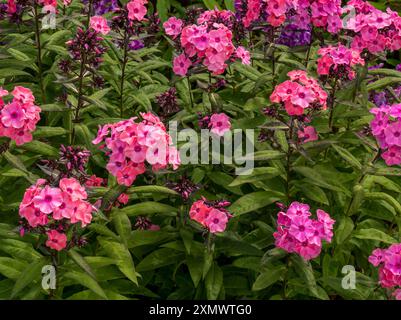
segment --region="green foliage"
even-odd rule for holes
[[[351,88],[344,86],[336,92],[336,110],[333,114],[334,129],[330,130],[329,109],[313,119],[312,124],[319,133],[319,140],[300,145],[296,143],[285,124],[271,120],[263,114],[262,107],[271,106],[269,97],[276,84],[284,81],[289,70],[304,69],[317,79],[314,54],[306,68],[304,54],[283,46],[274,47],[275,65],[263,46],[264,37],[256,34],[252,46],[253,62],[248,66],[233,62],[224,76],[213,76],[202,69],[188,79],[181,79],[172,73],[171,52],[168,41],[160,34],[153,45],[137,51],[130,51],[125,69],[125,85],[121,87],[123,51],[115,45],[111,36],[106,36],[104,62],[97,71],[105,81],[103,89],[88,87],[83,96],[79,119],[72,120],[78,104],[79,82],[75,79],[68,79],[56,66],[68,54],[64,45],[74,34],[76,26],[83,22],[79,1],[75,1],[67,10],[68,19],[60,17],[56,30],[40,30],[41,55],[39,57],[32,25],[28,23],[17,25],[0,21],[0,40],[7,44],[0,47],[0,86],[10,91],[16,85],[27,86],[33,91],[42,113],[33,141],[18,147],[13,142],[0,156],[0,299],[248,299],[385,299],[385,292],[377,289],[377,271],[366,261],[374,248],[400,242],[401,212],[401,169],[386,166],[377,153],[378,148],[373,139],[358,135],[370,121],[368,93],[401,83],[401,72],[386,67],[371,71]],[[255,159],[255,169],[244,175],[235,175],[236,164],[226,165],[198,164],[181,166],[175,173],[167,170],[139,177],[131,188],[120,187],[105,169],[105,156],[92,143],[100,124],[111,123],[135,116],[144,111],[161,111],[154,98],[175,85],[181,110],[170,119],[178,121],[181,128],[197,128],[196,112],[224,111],[231,117],[233,128],[255,129],[255,152],[239,160]],[[46,174],[40,168],[41,160],[58,158],[60,144],[81,146],[91,151],[92,155],[87,167],[89,173],[108,178],[108,186],[88,188],[90,201],[102,200],[102,205],[85,231],[87,245],[60,252],[52,251],[42,245],[45,235],[31,234],[20,237],[18,233],[18,206],[27,187]],[[297,256],[275,248],[273,233],[276,229],[277,201],[287,205],[293,201],[308,203],[313,209],[322,208],[336,220],[333,243],[324,245],[320,256],[308,262]],[[226,199],[232,203],[228,209],[233,215],[225,233],[209,235],[189,217],[189,208],[192,202],[202,196],[214,200]],[[178,181],[183,175],[202,187],[187,201],[167,186],[169,181]],[[184,8],[179,1],[171,0],[154,1],[161,20],[166,21],[171,15],[184,16]],[[342,267],[349,264],[357,268],[357,289],[347,291],[341,287]],[[56,265],[57,289],[42,289],[42,267],[46,265]],[[233,0],[195,0],[197,6],[233,10]],[[138,217],[147,217],[160,227],[160,231],[142,230],[136,225]],[[123,192],[129,196],[129,204],[107,210]],[[223,78],[227,81],[226,87],[210,92],[205,88]],[[257,136],[264,129],[271,133],[269,141],[257,141]],[[310,52],[315,52],[320,45],[315,41]],[[63,102],[63,94],[68,92],[68,98]],[[244,45],[250,45],[247,39],[243,39]]]

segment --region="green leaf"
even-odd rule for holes
[[[241,157],[239,160],[243,161],[246,160],[263,161],[264,161],[283,158],[286,154],[282,152],[275,150],[262,150],[264,151],[259,151],[252,153],[254,154],[246,155],[245,157]]]
[[[175,237],[175,233],[169,233],[161,231],[156,232],[149,230],[134,230],[136,231],[132,231],[128,242],[128,246],[129,248],[133,248],[146,245],[153,244],[173,239]]]
[[[369,72],[368,73],[372,75],[381,75],[393,77],[400,77],[401,79],[401,72],[393,69],[379,68],[380,69],[375,69],[369,70]]]
[[[34,131],[33,135],[35,138],[50,137],[64,135],[66,135],[68,132],[69,131],[64,128],[60,127],[53,127],[41,126],[37,126],[36,130]]]
[[[37,251],[33,249],[32,244],[17,240],[13,239],[4,239],[0,238],[0,251],[4,252],[13,257],[24,260],[28,262],[36,261],[42,257]]]
[[[271,269],[270,268],[263,272],[258,276],[253,284],[252,289],[254,291],[258,291],[266,288],[272,285],[278,281],[283,275],[286,271],[286,267],[282,265],[274,267],[275,268]]]
[[[65,106],[61,104],[43,104],[45,105],[41,105],[40,107],[43,113],[44,111],[48,112],[62,112],[71,111],[71,109],[70,109]]]
[[[401,77],[386,77],[368,84],[367,86],[367,90],[369,91],[376,90],[392,85],[397,83],[401,83]]]
[[[190,230],[185,228],[181,228],[179,231],[185,247],[187,254],[190,254],[193,241],[193,234]]]
[[[276,130],[275,133],[275,137],[278,143],[281,147],[284,152],[288,152],[289,147],[286,136],[285,132],[282,130]]]
[[[4,69],[0,69],[0,78],[5,78],[19,76],[30,76],[31,78],[31,74],[30,74],[26,72],[21,70],[8,68],[2,68]]]
[[[92,277],[85,273],[74,271],[70,271],[66,273],[65,272],[64,277],[67,278],[74,280],[76,283],[84,286],[91,290],[95,293],[107,300],[108,298],[107,296],[101,287],[96,280],[95,281]]]
[[[31,58],[24,53],[18,50],[12,48],[8,48],[7,51],[10,54],[16,59],[20,61],[24,61],[26,62],[31,60]]]
[[[340,222],[336,230],[336,232],[334,232],[335,238],[337,244],[342,244],[351,234],[354,229],[354,224],[352,219],[348,217],[343,217]]]
[[[0,257],[0,274],[10,279],[16,280],[20,277],[21,273],[26,267],[26,263],[23,262],[16,259],[14,259],[7,257]]]
[[[251,169],[247,172],[245,171],[232,182],[228,185],[232,187],[247,183],[258,182],[256,181],[267,180],[273,178],[279,175],[280,171],[276,168],[272,167],[257,167],[259,168]]]
[[[77,251],[76,249],[72,249],[68,251],[68,254],[74,261],[79,266],[86,272],[94,279],[96,280],[96,277],[93,272],[90,266],[85,260]]]
[[[36,260],[30,264],[22,271],[13,288],[11,294],[10,299],[12,299],[18,295],[23,289],[34,282],[39,283],[42,277],[41,272],[43,266],[47,263],[47,259],[43,258],[41,258]]]
[[[195,287],[197,287],[202,277],[203,271],[203,264],[204,266],[203,256],[200,257],[196,256],[188,255],[186,258],[186,263],[188,267],[189,271],[191,277]]]
[[[41,155],[55,157],[59,155],[59,150],[53,147],[48,144],[41,142],[37,140],[34,140],[21,146],[21,148]]]
[[[245,213],[251,212],[264,207],[282,199],[279,193],[272,191],[258,191],[256,192],[250,193],[243,196],[236,201],[229,207],[229,211],[235,216],[238,216]]]
[[[28,181],[32,183],[32,184],[35,183],[38,178],[38,177],[27,170],[27,169],[21,160],[16,156],[12,154],[8,151],[7,151],[2,154],[2,155],[10,164],[10,165],[19,170],[25,173],[28,180]]]
[[[346,161],[352,166],[357,169],[360,170],[362,169],[362,164],[347,150],[337,145],[333,144],[332,146],[342,158]]]
[[[401,176],[401,169],[397,168],[393,168],[388,167],[384,168],[371,168],[369,171],[370,174],[373,174],[379,176]]]
[[[174,195],[178,196],[179,194],[175,191],[169,188],[161,186],[153,185],[146,185],[148,186],[143,186],[131,187],[125,192],[129,194],[142,193],[148,193],[163,194]]]
[[[312,183],[319,186],[330,190],[342,192],[348,195],[352,195],[351,194],[348,190],[343,187],[331,184],[332,183],[327,182],[323,175],[313,168],[307,167],[295,166],[297,167],[293,167],[293,170],[304,176],[308,178],[308,182]]]
[[[392,191],[399,193],[401,193],[401,186],[390,179],[383,176],[371,176],[367,178],[373,179],[372,180],[373,182],[382,186],[386,189]]]
[[[156,8],[159,16],[162,22],[166,21],[168,18],[168,12],[170,8],[171,5],[170,0],[157,0]]]
[[[214,10],[216,7],[218,10],[222,10],[221,9],[218,3],[214,0],[203,0],[203,2],[208,9],[210,10]]]
[[[308,198],[319,203],[326,204],[324,205],[329,205],[329,201],[325,192],[318,186],[309,184],[306,187],[305,183],[301,182],[299,184],[299,188],[302,193]]]
[[[234,180],[231,176],[223,172],[213,171],[207,174],[207,175],[209,179],[218,185],[233,193],[238,195],[242,195],[243,194],[239,186],[231,187],[230,185]]]
[[[208,273],[205,279],[205,283],[207,299],[210,300],[216,300],[218,297],[222,288],[223,284],[223,273],[222,271],[217,264],[218,263],[213,263],[213,264]]]
[[[234,4],[234,0],[224,0],[225,5],[226,9],[231,11],[234,12],[235,10]]]
[[[365,199],[370,200],[381,200],[385,201],[389,204],[401,215],[401,206],[399,202],[391,196],[389,194],[381,192],[367,192],[369,193],[365,193]]]
[[[307,287],[312,295],[317,298],[322,298],[322,297],[319,293],[314,274],[312,267],[310,263],[311,262],[306,262],[304,259],[297,255],[291,255],[290,259],[294,266],[295,270],[302,280],[302,281]]]
[[[118,241],[119,239],[117,235],[115,233],[105,226],[101,224],[95,223],[91,223],[88,227],[90,230],[95,232],[101,235],[108,237],[110,237]]]
[[[360,229],[353,233],[353,237],[360,239],[377,240],[385,243],[392,244],[397,242],[397,240],[382,231],[372,228],[368,228],[370,229]]]
[[[177,263],[184,258],[183,252],[178,251],[168,248],[163,248],[152,252],[148,255],[138,264],[137,269],[139,271],[147,271],[157,269],[167,265],[173,264]]]
[[[237,62],[232,65],[234,69],[247,78],[253,81],[257,81],[262,75],[260,72],[251,66],[245,65],[242,64]]]
[[[115,259],[115,263],[122,273],[129,279],[134,283],[138,285],[138,274],[135,270],[135,266],[129,251],[123,244],[110,240],[98,236],[98,241],[109,257]]]
[[[113,224],[115,228],[115,229],[120,236],[126,246],[127,246],[127,242],[131,234],[131,232],[132,228],[131,223],[128,217],[125,213],[120,210],[113,210],[113,212],[111,216]]]
[[[154,202],[148,201],[150,202],[143,202],[126,207],[120,210],[129,216],[148,215],[156,214],[156,213],[160,214],[164,214],[174,216],[177,214],[178,209],[174,207],[164,204],[158,202]]]
[[[356,184],[353,188],[353,195],[352,200],[349,207],[347,214],[351,216],[352,215],[358,211],[365,197],[365,191],[362,185],[358,184]]]

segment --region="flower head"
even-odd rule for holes
[[[181,54],[174,59],[173,64],[173,70],[175,74],[182,76],[186,76],[189,68],[192,65],[191,60],[188,59],[185,55],[186,54]]]
[[[230,130],[231,126],[230,120],[228,116],[227,115],[223,113],[218,113],[220,114],[213,114],[210,118],[209,127],[211,127],[211,132],[214,133],[219,136],[223,136],[226,132]]]
[[[59,251],[63,250],[66,247],[67,239],[66,235],[57,231],[58,230],[51,230],[47,232],[48,239],[46,242],[46,246],[48,246],[48,247],[56,250]]]
[[[293,202],[284,213],[284,211],[279,212],[277,221],[278,225],[278,229],[273,235],[276,240],[276,246],[285,250],[290,253],[295,252],[302,256],[304,259],[309,260],[315,258],[320,254],[322,246],[322,239],[330,243],[333,235],[333,226],[335,222],[329,215],[329,214],[319,209],[317,211],[317,219],[311,219],[311,214],[309,205],[297,202]]]
[[[100,16],[92,16],[90,19],[90,27],[94,29],[95,31],[100,33],[104,35],[107,35],[110,31],[111,30],[107,23],[107,21],[104,17]]]

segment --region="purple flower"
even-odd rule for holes
[[[128,45],[128,48],[133,51],[139,50],[143,48],[144,48],[144,43],[140,40],[135,40],[131,41]]]
[[[382,68],[384,65],[384,63],[380,63],[380,64],[368,67],[368,70],[373,70]]]
[[[103,15],[109,12],[114,11],[119,8],[118,1],[116,0],[93,0],[92,4],[93,14],[96,15]],[[89,0],[83,0],[83,4],[88,4]]]
[[[285,26],[284,26],[277,42],[278,44],[282,44],[288,46],[288,47],[303,46],[310,45],[311,41],[311,30],[300,29],[300,28],[293,24],[289,24]]]

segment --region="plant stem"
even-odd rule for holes
[[[276,67],[275,50],[275,28],[273,28],[272,31],[271,43],[271,47],[272,53],[271,51],[272,69],[273,81],[273,85],[276,85],[276,81],[275,77],[276,73]]]
[[[193,104],[193,100],[191,88],[190,77],[191,76],[187,76],[187,80],[189,93],[191,104],[191,108],[192,110],[194,106]]]
[[[288,149],[286,159],[287,159],[286,166],[286,194],[288,205],[289,205],[291,200],[290,191],[291,170],[291,159],[292,151],[291,142],[293,138],[293,134],[294,122],[292,116],[291,119],[289,128],[288,145]]]
[[[88,29],[90,24],[90,20],[92,11],[93,4],[93,0],[89,0],[88,12],[87,17],[86,24],[86,28]]]
[[[310,44],[309,44],[306,57],[305,62],[305,66],[307,70],[308,68],[308,66],[310,58],[311,50],[313,45],[314,39],[314,29],[312,28]]]
[[[42,60],[41,55],[42,55],[39,24],[39,19],[37,2],[35,0],[33,8],[34,9],[35,29],[35,34],[37,50],[37,58],[38,68],[39,84],[41,93],[42,101],[43,104],[46,104],[46,98],[43,80],[43,71]]]
[[[75,123],[79,123],[80,121],[80,109],[82,108],[83,104],[83,84],[84,74],[86,70],[85,63],[86,65],[86,56],[81,51],[82,55],[81,59],[82,58],[79,77],[78,94],[78,98],[77,107],[76,107],[74,116],[72,119],[72,128],[71,144],[74,144],[75,140],[75,134],[76,132],[75,127]]]
[[[127,55],[128,49],[128,40],[127,33],[128,32],[124,31],[124,48],[123,46],[124,51],[122,65],[122,71],[120,87],[120,117],[123,118],[124,108],[123,110],[124,87],[125,75],[126,65],[128,61]]]
[[[337,78],[335,78],[334,84],[331,95],[331,104],[330,108],[329,123],[329,128],[332,133],[333,131],[333,118],[335,103],[335,96],[337,88]]]
[[[73,144],[75,140],[75,134],[76,132],[74,123],[76,123],[80,122],[80,109],[82,108],[83,104],[83,83],[84,77],[86,70],[86,56],[85,52],[82,48],[81,51],[81,59],[80,72],[78,78],[78,99],[74,117],[72,120],[72,130],[71,143]],[[89,27],[92,8],[92,0],[90,0],[89,5],[86,23],[86,28],[88,29]]]

